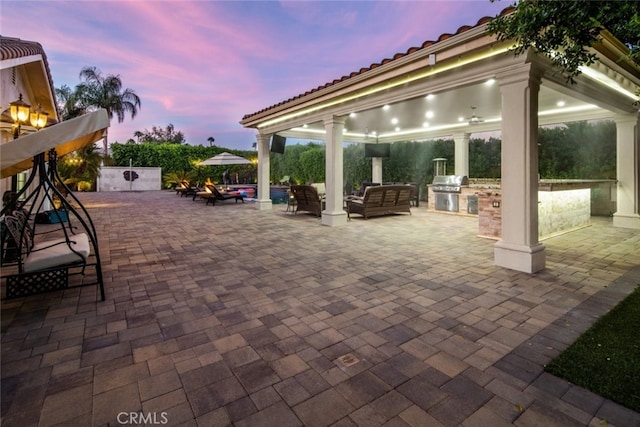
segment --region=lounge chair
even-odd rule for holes
[[[192,196],[196,193],[203,190],[198,186],[191,186],[189,182],[184,180],[181,184],[180,188],[176,187],[176,191],[181,197],[184,196]]]
[[[193,193],[192,201],[193,200],[194,201],[199,197],[203,199],[206,199],[214,194],[212,189],[213,185],[206,184],[201,190]]]
[[[190,185],[188,181],[182,181],[180,182],[175,184],[173,188],[176,192],[176,194],[181,194],[182,196],[182,193],[187,191],[190,187]]]
[[[227,192],[223,193],[218,190],[215,186],[209,186],[212,191],[211,195],[207,196],[207,200],[206,204],[213,203],[211,204],[215,205],[216,201],[223,201],[227,200],[234,199],[236,202],[240,200],[244,204],[244,197],[241,193],[237,192]]]
[[[321,216],[322,208],[322,201],[315,187],[311,185],[292,185],[290,190],[294,197],[296,202],[296,206],[295,213],[302,211],[309,212],[319,217]]]

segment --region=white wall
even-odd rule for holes
[[[97,191],[101,192],[116,191],[144,191],[161,190],[161,168],[151,167],[134,167],[130,169],[137,174],[138,178],[130,182],[125,179],[124,173],[130,171],[129,167],[101,167],[100,172],[100,176],[97,183]]]

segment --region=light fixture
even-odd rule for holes
[[[555,104],[559,107],[564,107],[566,105],[565,101],[561,100],[559,101]]]
[[[39,130],[45,127],[47,123],[48,118],[48,114],[42,108],[40,104],[39,104],[37,109],[30,111],[30,122],[33,127]]]
[[[385,111],[387,111],[391,108],[390,107],[389,105],[385,105],[381,108]]]
[[[19,94],[19,99],[15,101],[10,103],[10,114],[12,119],[16,125],[14,133],[14,139],[17,139],[20,135],[21,125],[26,122],[29,118],[30,112],[30,105],[23,101],[22,93]]]
[[[469,116],[468,123],[470,125],[476,125],[483,122],[484,121],[481,117],[477,116],[475,112],[476,108],[475,106],[471,106],[472,112],[472,114],[470,118]]]
[[[488,86],[492,86],[495,82],[495,79],[491,78],[489,79],[484,83]]]
[[[398,123],[398,119],[394,117],[394,118],[391,119],[391,123],[394,125]]]
[[[427,94],[429,95],[426,95],[425,99],[428,100],[430,100],[434,98],[436,96],[432,94]]]
[[[430,118],[429,119],[434,117],[434,112],[430,110],[426,112],[425,115],[426,118]]]

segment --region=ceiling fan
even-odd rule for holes
[[[477,116],[475,112],[476,108],[475,106],[471,106],[472,112],[471,118],[470,116],[468,119],[468,124],[471,125],[475,125],[484,122],[484,121],[481,116]]]

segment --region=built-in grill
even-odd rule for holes
[[[461,191],[461,187],[468,185],[468,177],[459,175],[439,175],[434,177],[432,184],[432,190],[435,196],[435,209],[438,210],[454,212],[458,212],[459,208],[459,194]]]

